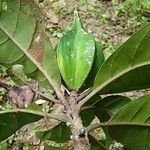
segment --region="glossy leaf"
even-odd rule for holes
[[[39,31],[37,27],[37,23],[35,19],[32,14],[32,7],[28,4],[30,3],[20,3],[23,2],[19,0],[13,1],[15,0],[3,0],[3,4],[7,5],[4,9],[2,6],[1,10],[2,9],[0,17],[0,35],[2,35],[0,38],[0,64],[8,67],[12,65],[13,64],[20,64],[24,66],[24,70],[26,74],[33,78],[35,77],[34,73],[37,73],[36,69],[42,73],[38,73],[42,79],[42,81],[45,80],[56,87],[59,87],[60,83],[60,77],[55,54],[47,38],[47,37],[44,36],[43,31]],[[36,78],[38,78],[37,75]]]
[[[84,127],[85,125],[85,127],[90,125],[93,120],[94,120],[96,116],[94,110],[93,112],[93,108],[90,108],[83,110],[80,114],[83,125]],[[94,105],[96,101],[100,100],[102,98],[97,94],[95,95],[91,98],[84,104],[83,108],[89,107]]]
[[[127,97],[119,95],[115,95],[113,96],[109,96],[102,99],[95,103],[94,106],[95,108],[93,109],[96,116],[99,118],[100,122],[104,122],[109,121],[112,116],[120,109],[126,105],[127,103],[131,102],[131,99]]]
[[[27,110],[23,110],[17,109],[18,110],[2,111],[0,113],[0,141],[2,141],[6,139],[18,130],[25,125],[30,123],[35,122],[43,118],[45,116],[40,112],[35,112]]]
[[[111,96],[108,96],[104,98],[97,101],[94,105],[93,111],[100,121],[101,122],[105,122],[109,121],[114,114],[123,107],[130,102],[132,102],[130,101],[132,100],[127,97],[119,95],[115,95]],[[103,128],[106,138],[105,143],[106,143],[106,147],[109,147],[111,143],[112,145],[113,140],[111,138],[108,133],[108,130],[105,128]]]
[[[95,119],[95,115],[91,109],[86,110],[82,111],[80,115],[82,120],[83,126],[85,127],[89,126],[94,119]]]
[[[96,41],[95,50],[94,62],[93,62],[91,70],[87,78],[84,83],[83,88],[84,89],[86,89],[92,86],[93,86],[94,82],[94,80],[98,71],[104,62],[105,61],[104,54],[103,54],[101,42]]]
[[[137,149],[135,150],[140,150],[144,149],[146,150],[150,149],[150,144],[149,146],[150,140],[150,108],[149,110],[150,102],[150,96],[146,96],[133,101],[129,103],[115,114],[108,124],[108,132],[111,137],[124,145],[125,149],[130,150]]]
[[[38,132],[37,135],[40,139],[45,140],[55,141],[55,142],[59,143],[63,143],[68,141],[69,140],[70,140],[71,131],[70,131],[69,127],[67,127],[65,123],[61,123],[59,124],[53,128],[49,130],[42,132]]]
[[[80,21],[77,15],[76,13],[73,25],[71,30],[67,31],[60,40],[60,41],[57,47],[57,58],[60,71],[63,78],[67,86],[71,89],[79,89],[82,85],[89,73],[92,66],[93,61],[94,57],[95,49],[95,41],[93,35],[85,32],[81,27]]]
[[[93,94],[99,91],[100,91],[101,94],[112,93],[123,92],[127,91],[134,90],[149,88],[150,86],[150,77],[149,79],[150,73],[150,26],[149,24],[144,26],[141,30],[136,33],[128,40],[118,49],[109,57],[103,65],[98,72],[96,77],[94,86],[95,90],[94,90]]]

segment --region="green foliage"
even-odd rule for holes
[[[150,1],[148,0],[126,0],[122,3],[119,3],[119,1],[115,0],[113,2],[116,7],[116,10],[119,12],[125,12],[125,13],[127,12],[131,14],[132,15],[138,15],[136,16],[140,15],[138,16],[142,15],[140,16],[144,15],[145,12],[150,13]]]
[[[38,132],[37,135],[40,139],[45,140],[55,141],[55,142],[59,143],[63,143],[69,140],[70,138],[71,133],[69,128],[67,127],[65,123],[60,123],[62,124],[59,124],[53,128],[49,130],[42,132]]]
[[[88,74],[92,66],[93,60],[94,60],[95,46],[95,41],[93,35],[85,32],[81,27],[80,19],[78,17],[76,13],[75,14],[74,21],[71,30],[67,31],[60,40],[60,41],[57,47],[57,58],[60,71],[63,78],[69,89],[79,89],[82,85]]]
[[[140,31],[135,34],[128,40],[115,51],[105,62],[98,72],[95,81],[94,87],[96,92],[100,91],[103,94],[114,93],[123,92],[148,88],[150,87],[150,77],[149,79],[150,74],[149,67],[150,61],[149,57],[150,55],[149,46],[150,30],[150,26],[149,24],[145,26],[140,30]]]
[[[48,42],[48,38],[43,35],[43,32],[38,30],[37,25],[36,19],[34,17],[33,18],[31,5],[23,4],[22,5],[23,1],[17,0],[18,1],[10,0],[6,0],[2,2],[1,10],[2,8],[0,19],[0,54],[0,64],[1,64],[8,67],[13,65],[14,64],[20,64],[24,66],[24,71],[28,76],[29,77],[35,78],[37,80],[43,85],[43,81],[45,87],[45,82],[50,82],[50,84],[54,84],[58,87],[60,84],[60,80],[59,71],[57,66],[56,57],[54,52],[49,41]],[[50,78],[54,79],[53,83],[52,83]],[[11,54],[10,56],[10,52],[11,50]]]
[[[80,113],[83,126],[89,128],[96,115],[100,121],[100,125],[96,127],[102,127],[106,135],[105,142],[100,141],[89,134],[89,138],[92,150],[107,149],[114,139],[123,144],[124,148],[129,150],[138,149],[136,150],[146,149],[150,149],[149,145],[150,117],[150,97],[148,96],[133,101],[125,96],[113,95],[101,98],[100,94],[110,94],[150,88],[150,24],[147,24],[136,33],[123,44],[105,61],[104,56],[100,43],[96,42],[92,34],[87,33],[82,29],[82,25],[76,11],[71,29],[66,31],[58,44],[56,48],[57,57],[47,37],[41,29],[40,31],[40,26],[32,14],[32,9],[31,5],[25,4],[23,0],[3,0],[0,4],[0,8],[1,12],[0,17],[0,64],[6,67],[8,73],[15,82],[22,85],[27,82],[29,78],[35,79],[46,89],[50,86],[53,88],[56,95],[52,96],[53,102],[57,101],[64,105],[68,104],[66,108],[69,109],[67,113],[60,112],[60,115],[67,117],[62,119],[63,123],[57,118],[60,121],[57,126],[43,132],[38,132],[38,137],[42,140],[49,140],[61,143],[69,141],[74,122],[78,121],[76,117],[72,111],[76,112],[78,116],[80,106],[81,106]],[[10,136],[23,126],[29,123],[37,121],[44,117],[49,115],[51,118],[51,114],[47,114],[35,110],[39,110],[39,106],[32,105],[29,110],[18,110],[4,111],[0,112],[0,141],[4,140]],[[141,4],[145,9],[149,9],[149,1],[145,1]],[[64,149],[59,147],[46,146],[45,149]],[[60,89],[60,85],[65,83],[69,89]],[[72,123],[66,121],[65,118],[72,118]],[[65,82],[61,82],[60,73],[64,81]],[[80,93],[83,89],[87,89],[82,93]],[[89,91],[92,90],[88,94],[84,94]],[[72,110],[72,102],[74,107]]]
[[[111,136],[112,137],[116,140],[117,140],[123,144],[125,148],[130,150],[134,149],[139,150],[143,149],[147,150],[150,149],[150,144],[149,146],[150,140],[150,117],[149,119],[150,111],[149,107],[150,105],[150,96],[145,96],[147,97],[143,97],[131,102],[124,107],[115,114],[110,121],[111,125],[108,127],[108,131]]]
[[[91,150],[106,150],[106,147],[104,146],[104,142],[103,144],[101,141],[99,141],[95,138],[93,136],[89,135],[89,139],[91,144]]]
[[[17,109],[17,110],[6,111],[4,112],[0,112],[0,141],[3,141],[4,140],[21,128],[23,126],[30,123],[35,122],[43,118],[43,115],[37,112],[34,112],[25,110],[21,110]]]
[[[102,99],[96,102],[94,105],[95,106],[94,111],[95,115],[97,116],[100,121],[101,122],[105,122],[109,121],[112,116],[120,109],[126,105],[128,103],[132,101],[127,97],[122,96],[118,95],[114,95],[116,96],[109,96]]]
[[[93,61],[92,67],[89,74],[84,83],[83,88],[83,89],[93,86],[94,82],[94,80],[98,71],[102,65],[104,63],[105,59],[102,48],[102,43],[98,41],[96,41],[95,50],[94,63]]]

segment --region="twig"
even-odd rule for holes
[[[50,114],[46,114],[45,117],[48,117],[59,121],[66,122],[67,122],[67,120],[65,116],[63,115],[59,115],[55,114],[55,115]]]
[[[53,101],[52,102],[60,104],[59,100],[57,100],[52,96],[47,96],[42,93],[39,91],[35,89],[30,85],[24,82],[26,86],[30,87],[29,88],[43,97],[49,100],[49,101]],[[9,85],[3,81],[0,80],[0,86],[1,86],[6,89],[7,89],[7,90],[11,87],[13,86]]]
[[[90,92],[86,97],[79,101],[78,106],[78,110],[80,110],[83,105],[93,96],[96,94],[96,93],[95,89],[94,91],[90,91]]]
[[[100,127],[101,127],[102,124],[100,123],[95,123],[97,124],[92,124],[86,128],[87,132],[89,133],[94,130]]]
[[[45,95],[41,92],[35,89],[30,86],[28,87],[32,88],[30,89],[37,93],[41,96],[49,100],[50,101],[54,102],[55,103],[61,104],[59,100],[56,99],[52,96],[47,96]]]
[[[80,101],[90,93],[91,93],[92,89],[90,88],[86,90],[81,93],[77,99],[78,103]]]

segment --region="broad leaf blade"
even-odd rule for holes
[[[150,140],[150,108],[149,110],[150,102],[150,96],[146,96],[148,97],[143,97],[131,102],[124,107],[114,115],[112,119],[110,121],[108,127],[108,132],[110,136],[114,139],[118,141],[124,145],[125,149],[132,150],[134,149],[139,150],[143,149],[147,150],[150,149],[150,144],[149,146]]]
[[[97,74],[94,85],[95,91],[92,93],[95,93],[99,91],[104,94],[109,93],[125,92],[125,91],[142,89],[150,87],[150,77],[149,79],[150,71],[150,42],[150,25],[148,24],[135,34],[117,50],[111,55],[103,65]]]
[[[115,96],[109,96],[104,98],[100,100],[96,103],[94,105],[95,108],[93,110],[96,116],[99,118],[100,122],[104,122],[109,121],[112,116],[120,109],[130,102],[131,102],[131,98],[130,100],[128,97],[117,95],[113,95]]]
[[[86,110],[82,111],[80,115],[82,120],[83,126],[85,127],[89,126],[94,119],[95,119],[95,115],[91,109]]]
[[[44,140],[48,140],[57,142],[58,143],[62,143],[67,142],[70,138],[71,132],[69,128],[67,127],[65,123],[61,123],[59,124],[53,128],[49,130],[42,132],[38,132],[37,135],[40,139]]]
[[[94,60],[92,66],[92,67],[89,74],[84,83],[83,88],[84,89],[86,89],[92,86],[93,86],[94,82],[94,80],[98,71],[104,62],[105,61],[104,54],[103,54],[101,42],[96,41],[95,49],[95,53]]]
[[[31,8],[29,4],[23,2],[19,0],[14,1],[12,0],[7,0],[3,1],[7,6],[7,10],[6,10],[2,8],[2,10],[0,18],[0,33],[2,36],[2,38],[0,38],[0,44],[1,42],[0,49],[0,64],[7,66],[11,66],[13,62],[14,63],[21,64],[25,67],[25,72],[26,74],[31,76],[32,77],[36,77],[33,75],[37,68],[42,74],[39,73],[40,77],[41,77],[48,82],[54,86],[58,88],[60,86],[60,82],[61,82],[55,54],[48,39],[44,36],[42,31],[39,31],[39,28],[37,28],[37,24],[35,18],[33,17],[32,10],[32,6]],[[11,23],[9,23],[9,19],[10,17],[13,24],[13,29]],[[14,7],[15,8],[16,6],[16,11],[12,11]]]
[[[37,112],[35,112],[27,110],[22,110],[16,109],[18,110],[5,111],[0,112],[0,141],[2,141],[6,139],[18,130],[23,126],[30,123],[35,122],[43,118],[43,115]]]
[[[1,14],[0,19],[1,17],[0,21],[2,25],[3,23],[3,27],[4,25],[8,30],[9,31],[13,33],[15,32],[17,24],[18,17],[20,9],[20,0],[19,0],[14,3],[14,0],[3,0],[1,3],[0,8],[1,6]],[[14,17],[13,19],[12,14],[12,12]]]
[[[105,145],[100,141],[99,141],[91,135],[89,133],[88,138],[89,136],[89,140],[91,144],[91,150],[107,150],[107,146],[106,148]]]
[[[79,24],[79,19],[76,15],[73,26],[73,27],[71,30],[66,32],[60,40],[60,41],[57,47],[57,58],[60,71],[63,78],[65,82],[70,89],[79,89],[82,85],[88,75],[89,72],[92,66],[93,61],[94,57],[95,49],[95,41],[93,35],[91,34],[86,33],[81,27],[80,22]]]

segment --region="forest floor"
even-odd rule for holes
[[[44,24],[45,28],[54,48],[57,44],[60,37],[61,38],[65,29],[70,25],[73,19],[73,13],[75,9],[77,9],[82,21],[84,28],[87,32],[91,32],[95,35],[96,39],[102,43],[102,48],[105,54],[106,59],[126,40],[145,23],[147,22],[150,17],[150,13],[147,12],[147,10],[143,9],[143,4],[136,5],[132,4],[127,4],[120,1],[114,0],[111,1],[107,0],[66,0],[38,0],[41,2],[39,5],[44,13]],[[23,133],[19,133],[11,138],[6,142],[11,144],[9,150],[43,150],[42,144],[40,142],[35,136],[35,134],[31,132],[33,126],[31,125],[29,130],[25,132],[25,136]],[[138,97],[142,96],[146,93],[149,94],[149,91],[140,91],[136,92],[129,92],[125,94],[134,99]],[[0,150],[5,150],[1,145],[0,143]],[[26,130],[26,128],[23,129]],[[2,143],[5,144],[7,143]]]

